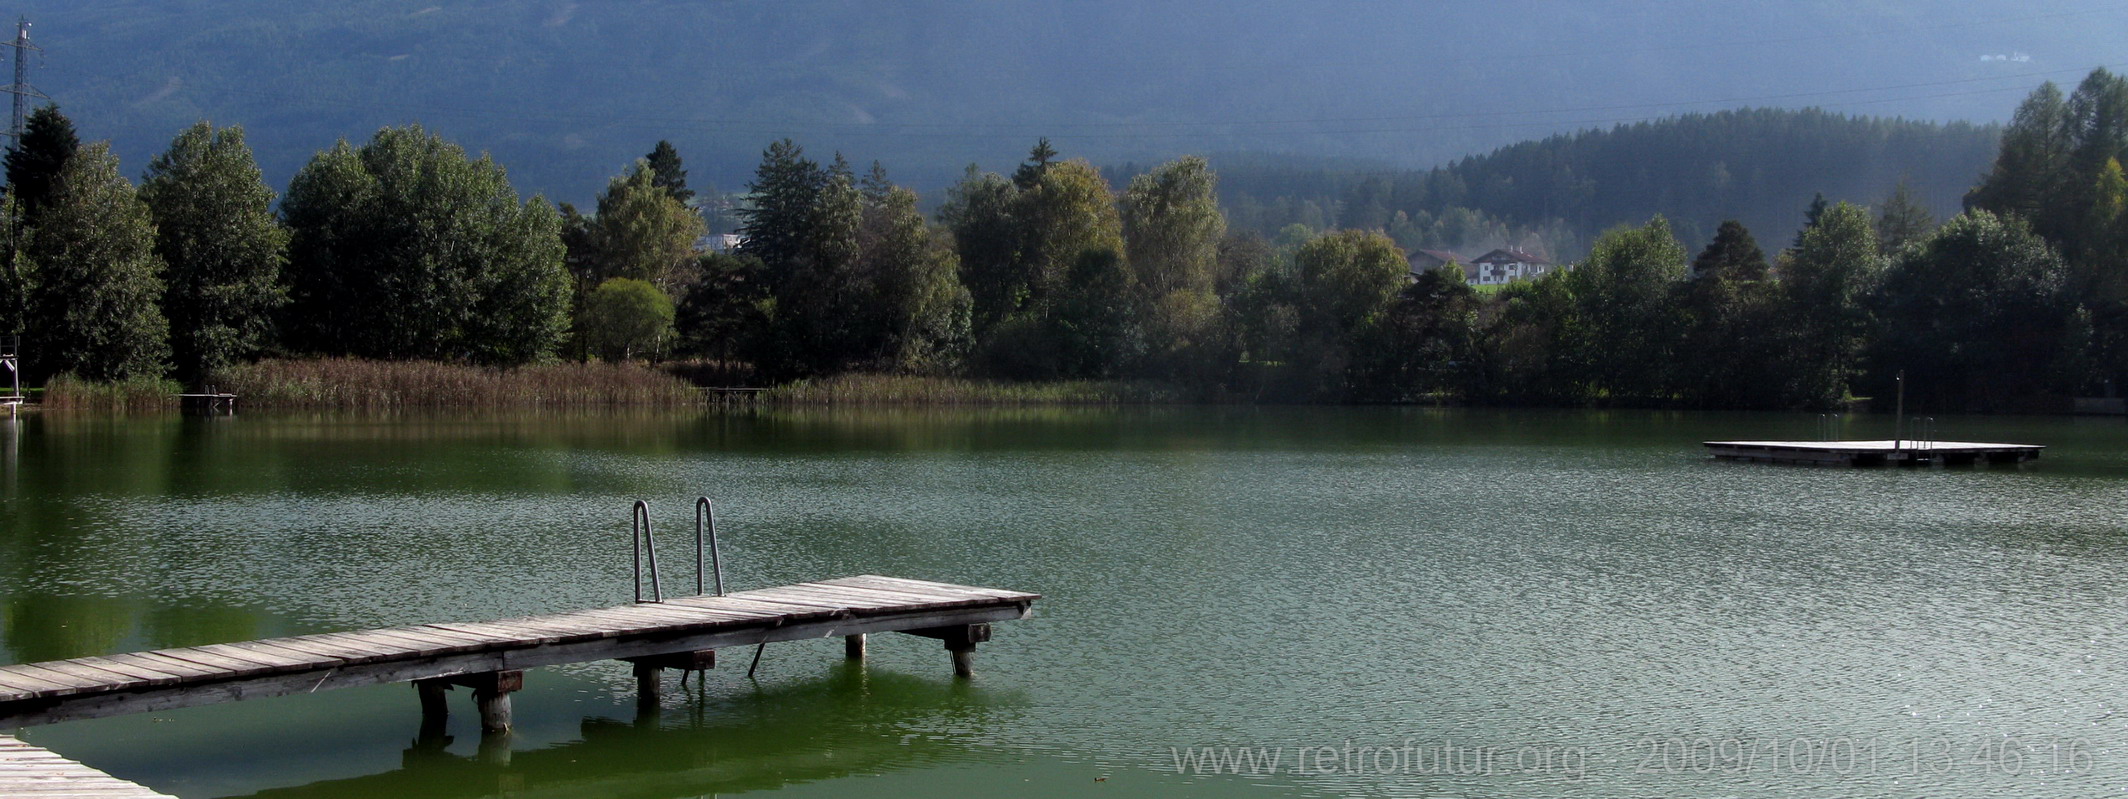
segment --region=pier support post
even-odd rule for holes
[[[491,733],[509,731],[512,714],[509,694],[521,689],[523,684],[523,671],[499,671],[462,675],[448,679],[451,683],[471,687],[480,718],[483,732]]]
[[[854,661],[861,661],[866,659],[867,638],[864,633],[845,636],[845,649],[846,659]]]
[[[433,735],[440,735],[446,727],[448,716],[448,707],[445,695],[450,686],[443,680],[418,680],[413,683],[419,698],[421,710],[420,734],[425,737]]]
[[[637,661],[632,664],[637,686],[638,709],[658,707],[662,693],[663,668],[652,663]]]
[[[951,653],[956,677],[965,678],[973,677],[973,656],[976,645],[991,640],[991,626],[987,623],[974,624],[903,631],[909,634],[942,640],[946,649]]]

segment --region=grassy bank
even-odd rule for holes
[[[788,383],[761,392],[757,401],[774,404],[863,405],[1103,405],[1163,403],[1184,401],[1183,393],[1169,386],[1151,383],[1101,381],[1071,381],[1022,383],[929,377],[865,374],[851,374]]]
[[[216,390],[238,395],[240,407],[382,410],[406,408],[500,408],[650,405],[678,406],[700,402],[699,393],[682,380],[665,372],[632,364],[564,363],[498,368],[430,362],[400,362],[333,358],[309,360],[268,360],[221,369],[211,381]]]

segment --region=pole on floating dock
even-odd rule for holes
[[[1904,383],[1904,373],[1901,369],[1895,378],[1897,385],[1897,398],[1895,408],[1895,426],[1894,455],[1903,447],[1903,413]]]

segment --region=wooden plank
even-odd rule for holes
[[[788,601],[821,604],[829,604],[846,609],[852,613],[874,613],[890,611],[897,609],[921,609],[921,606],[881,597],[847,596],[820,591],[799,591],[794,589],[787,592],[771,594],[759,597],[772,601]]]
[[[968,594],[1018,601],[1030,601],[1040,599],[1041,594],[951,584],[867,574],[825,582],[838,582],[847,581],[861,585],[869,584],[914,591],[926,591],[944,593],[949,595]]]
[[[801,587],[808,591],[829,596],[844,597],[851,601],[868,603],[876,606],[917,608],[970,606],[997,603],[993,598],[968,596],[956,597],[943,597],[932,595],[915,595],[879,588],[818,584],[808,584]]]
[[[344,647],[350,651],[386,657],[416,656],[423,653],[424,647],[408,642],[383,638],[370,631],[327,633],[298,636],[297,640],[320,643],[329,646]]]
[[[74,659],[70,662],[108,671],[112,671],[146,680],[149,685],[171,684],[183,680],[180,675],[158,668],[153,664],[141,662],[125,654]]]
[[[667,600],[664,604],[716,611],[763,620],[789,618],[791,614],[789,608],[782,606],[768,606],[734,597],[699,596]]]
[[[118,689],[136,687],[144,687],[150,683],[149,679],[89,664],[79,660],[45,662],[36,664],[22,664],[15,668],[37,668],[61,673],[86,680],[94,680],[94,690]]]
[[[0,670],[0,688],[7,688],[10,694],[28,697],[64,690],[69,686],[26,674]]]
[[[223,649],[210,649],[206,647],[189,647],[175,649],[157,650],[162,654],[205,665],[217,665],[233,670],[255,668],[269,672],[282,668],[282,664],[269,661],[263,656],[241,656],[230,653],[240,651],[233,648]]]
[[[231,644],[212,644],[188,648],[195,651],[242,660],[250,660],[283,669],[308,665],[315,663],[315,658],[311,656],[297,657],[293,654],[238,646]]]
[[[310,668],[322,668],[346,663],[346,659],[308,649],[282,645],[287,639],[268,639],[259,641],[233,642],[226,645],[248,651],[256,652],[263,656],[276,656],[294,659],[305,664]]]
[[[481,648],[488,645],[482,642],[468,640],[462,637],[447,638],[435,633],[425,633],[396,629],[381,629],[365,632],[364,635],[389,640],[395,640],[422,647],[424,652],[433,653],[458,652]]]
[[[515,628],[511,628],[493,623],[440,623],[423,626],[441,630],[471,634],[489,635],[498,638],[494,646],[530,646],[560,640],[560,636]]]
[[[765,596],[755,592],[749,592],[742,598],[753,602],[784,606],[796,609],[831,615],[847,612],[848,608],[844,605],[827,602],[810,602],[775,596]]]
[[[159,652],[151,651],[124,655],[129,661],[136,662],[175,674],[184,679],[210,678],[215,679],[234,677],[257,670],[247,669],[235,670],[214,666],[210,666],[174,657]]]
[[[22,743],[8,736],[0,736],[0,796],[53,799],[172,799],[168,796],[130,782],[126,782],[38,747]]]

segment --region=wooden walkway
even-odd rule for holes
[[[0,797],[31,799],[173,799],[167,795],[122,780],[11,737],[0,735]]]
[[[424,722],[442,720],[444,689],[471,687],[486,730],[509,727],[508,694],[521,686],[523,669],[605,659],[632,661],[646,699],[656,696],[662,669],[711,666],[716,649],[783,641],[843,636],[850,657],[862,657],[867,632],[901,632],[944,640],[958,674],[970,675],[973,647],[989,638],[991,622],[1023,618],[1038,594],[866,575],[780,587],[487,622],[427,624],[354,632],[321,634],[4,666],[0,666],[0,729],[392,682],[413,682],[420,688]]]
[[[1979,463],[2021,463],[2039,458],[2044,447],[2039,445],[1944,441],[1908,440],[1781,441],[1703,441],[1716,459],[1803,464],[1854,466],[1915,465],[1965,465]]]

